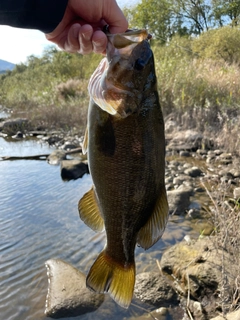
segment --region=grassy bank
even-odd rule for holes
[[[152,46],[154,52],[161,105],[165,116],[171,114],[181,128],[194,128],[211,135],[219,146],[237,154],[240,149],[240,143],[238,135],[240,88],[240,28],[225,27],[220,29],[209,31],[196,38],[174,36],[171,41],[164,45],[153,41]],[[60,52],[53,48],[48,48],[40,59],[31,55],[25,64],[17,65],[13,71],[0,76],[0,104],[11,108],[14,112],[25,111],[36,126],[42,126],[68,129],[73,127],[80,128],[85,125],[88,102],[87,82],[102,56],[93,55],[84,56]]]

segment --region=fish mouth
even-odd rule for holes
[[[112,34],[108,33],[106,34],[108,38],[107,53],[107,58],[109,62],[111,60],[113,56],[130,56],[134,48],[140,43],[144,40],[148,40],[152,38],[152,36],[148,33],[146,29],[129,29],[124,33]]]
[[[126,73],[132,74],[134,67],[134,63],[139,60],[136,54],[131,57],[134,48],[142,43],[152,38],[146,29],[136,30],[129,30],[125,33],[113,34],[106,33],[108,38],[107,55],[101,62],[90,79],[88,88],[90,95],[95,103],[101,108],[108,113],[117,117],[124,118],[126,117],[137,109],[137,104],[136,100],[140,100],[141,94],[138,89],[134,88],[134,85],[131,79],[127,79]],[[129,105],[131,100],[131,107],[126,108],[124,104],[128,99]],[[140,62],[139,64],[138,68],[141,68]]]

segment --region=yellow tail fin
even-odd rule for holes
[[[121,306],[127,309],[131,303],[132,298],[134,289],[135,279],[135,267],[134,263],[125,266],[118,263],[112,259],[103,251],[98,257],[92,266],[88,274],[86,282],[88,287],[98,293],[108,292],[113,299]]]

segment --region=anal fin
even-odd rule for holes
[[[117,303],[124,308],[128,308],[131,303],[132,298],[134,289],[135,279],[135,265],[134,263],[127,265],[122,265],[115,261],[110,257],[109,257],[104,250],[98,257],[92,266],[88,274],[86,282],[87,283],[87,287],[98,293],[104,293],[108,292],[113,299]]]
[[[156,202],[154,210],[150,217],[146,223],[140,230],[138,234],[137,242],[142,248],[147,249],[154,245],[161,237],[165,229],[168,219],[169,214],[169,210],[166,192],[165,187],[162,187],[162,189]]]
[[[102,218],[97,198],[93,186],[80,200],[78,205],[79,213],[81,220],[94,231],[99,232],[101,232],[105,230],[104,222],[103,218]]]

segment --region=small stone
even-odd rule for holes
[[[191,155],[189,151],[180,151],[179,155],[182,157],[190,157]]]
[[[214,162],[215,160],[215,156],[209,156],[208,154],[206,161],[207,164],[210,164]]]
[[[239,178],[240,176],[240,171],[236,169],[232,169],[234,170],[231,170],[231,172],[234,178]]]
[[[240,187],[236,188],[235,188],[233,192],[234,198],[235,199],[239,199],[240,197]]]
[[[218,149],[217,149],[213,151],[216,156],[220,156],[219,155],[223,154],[223,151]]]
[[[199,149],[195,152],[198,154],[202,156],[207,154],[207,151],[204,149]]]
[[[230,153],[224,153],[220,154],[219,158],[221,159],[230,160],[232,159],[232,154]]]
[[[180,175],[176,177],[173,179],[173,184],[176,185],[181,185],[187,180],[189,180],[189,176],[184,175]]]
[[[202,170],[197,167],[194,167],[187,169],[183,172],[186,174],[192,177],[198,177],[202,175],[203,174]]]
[[[24,136],[22,132],[20,131],[19,131],[15,134],[17,135],[12,136],[12,138],[17,139],[22,139]]]

